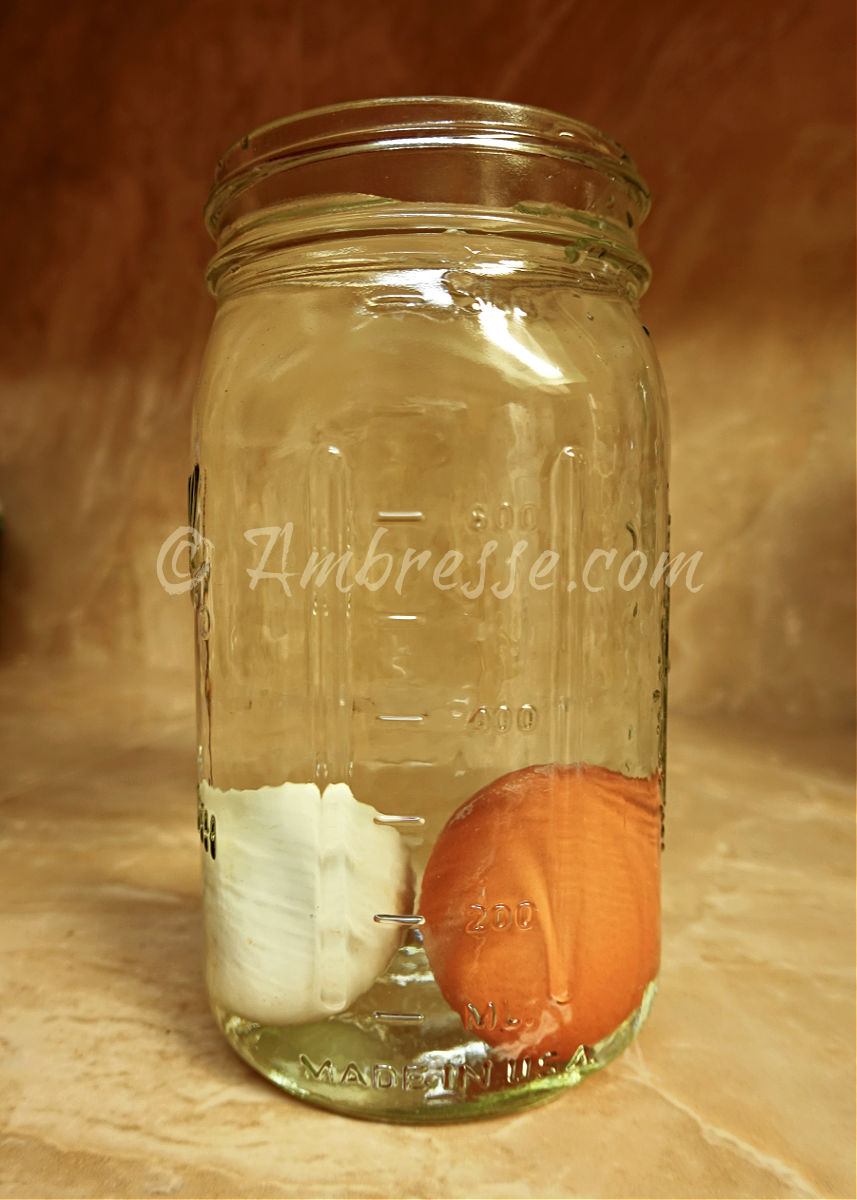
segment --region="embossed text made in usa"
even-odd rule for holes
[[[349,1087],[387,1091],[396,1090],[425,1092],[430,1095],[466,1094],[472,1091],[516,1085],[529,1080],[558,1074],[560,1068],[554,1061],[557,1057],[556,1052],[548,1050],[538,1055],[529,1055],[500,1062],[488,1060],[476,1064],[448,1062],[434,1065],[417,1062],[397,1066],[386,1063],[335,1062],[330,1059],[314,1060],[304,1053],[299,1056],[300,1067],[305,1078],[337,1087]]]

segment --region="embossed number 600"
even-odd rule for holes
[[[493,930],[502,931],[513,929],[526,930],[532,928],[535,921],[536,907],[531,901],[521,901],[514,907],[504,904],[497,904],[490,908],[474,904],[470,906],[474,914],[465,926],[465,932],[476,934]]]
[[[481,530],[489,527],[502,531],[506,531],[515,528],[526,531],[532,531],[537,528],[539,514],[535,503],[525,503],[517,509],[507,501],[494,508],[487,508],[481,504],[474,505],[470,514],[469,523],[472,529]]]

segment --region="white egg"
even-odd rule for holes
[[[412,912],[413,892],[408,853],[395,829],[375,824],[376,809],[356,800],[346,783],[328,785],[322,794],[315,784],[288,783],[251,790],[219,790],[202,783],[199,798],[216,830],[215,857],[208,851],[203,858],[203,893],[209,988],[213,1001],[226,1011],[263,1024],[291,1024],[316,1020],[346,1010],[384,970],[400,943],[401,927],[374,921],[375,914],[406,914]]]

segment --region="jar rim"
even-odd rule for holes
[[[429,148],[444,144],[543,154],[588,166],[613,179],[631,194],[641,221],[650,209],[650,193],[632,158],[620,143],[587,123],[539,106],[470,97],[434,95],[427,96],[385,97],[342,102],[301,111],[260,126],[233,143],[219,158],[205,213],[206,225],[216,241],[224,208],[263,175],[279,171],[307,157],[334,157],[358,150],[388,150],[401,146]]]

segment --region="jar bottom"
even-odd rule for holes
[[[657,978],[648,984],[641,1005],[614,1031],[594,1046],[580,1047],[569,1061],[538,1053],[511,1058],[463,1028],[460,1018],[447,1006],[429,972],[422,951],[404,947],[387,973],[349,1012],[312,1023],[286,1026],[261,1025],[213,1004],[216,1019],[232,1048],[257,1071],[296,1098],[339,1114],[386,1122],[433,1123],[498,1116],[546,1103],[612,1061],[627,1048],[648,1016],[657,988]],[[407,986],[408,1001],[421,1019],[403,1020],[402,987]]]

